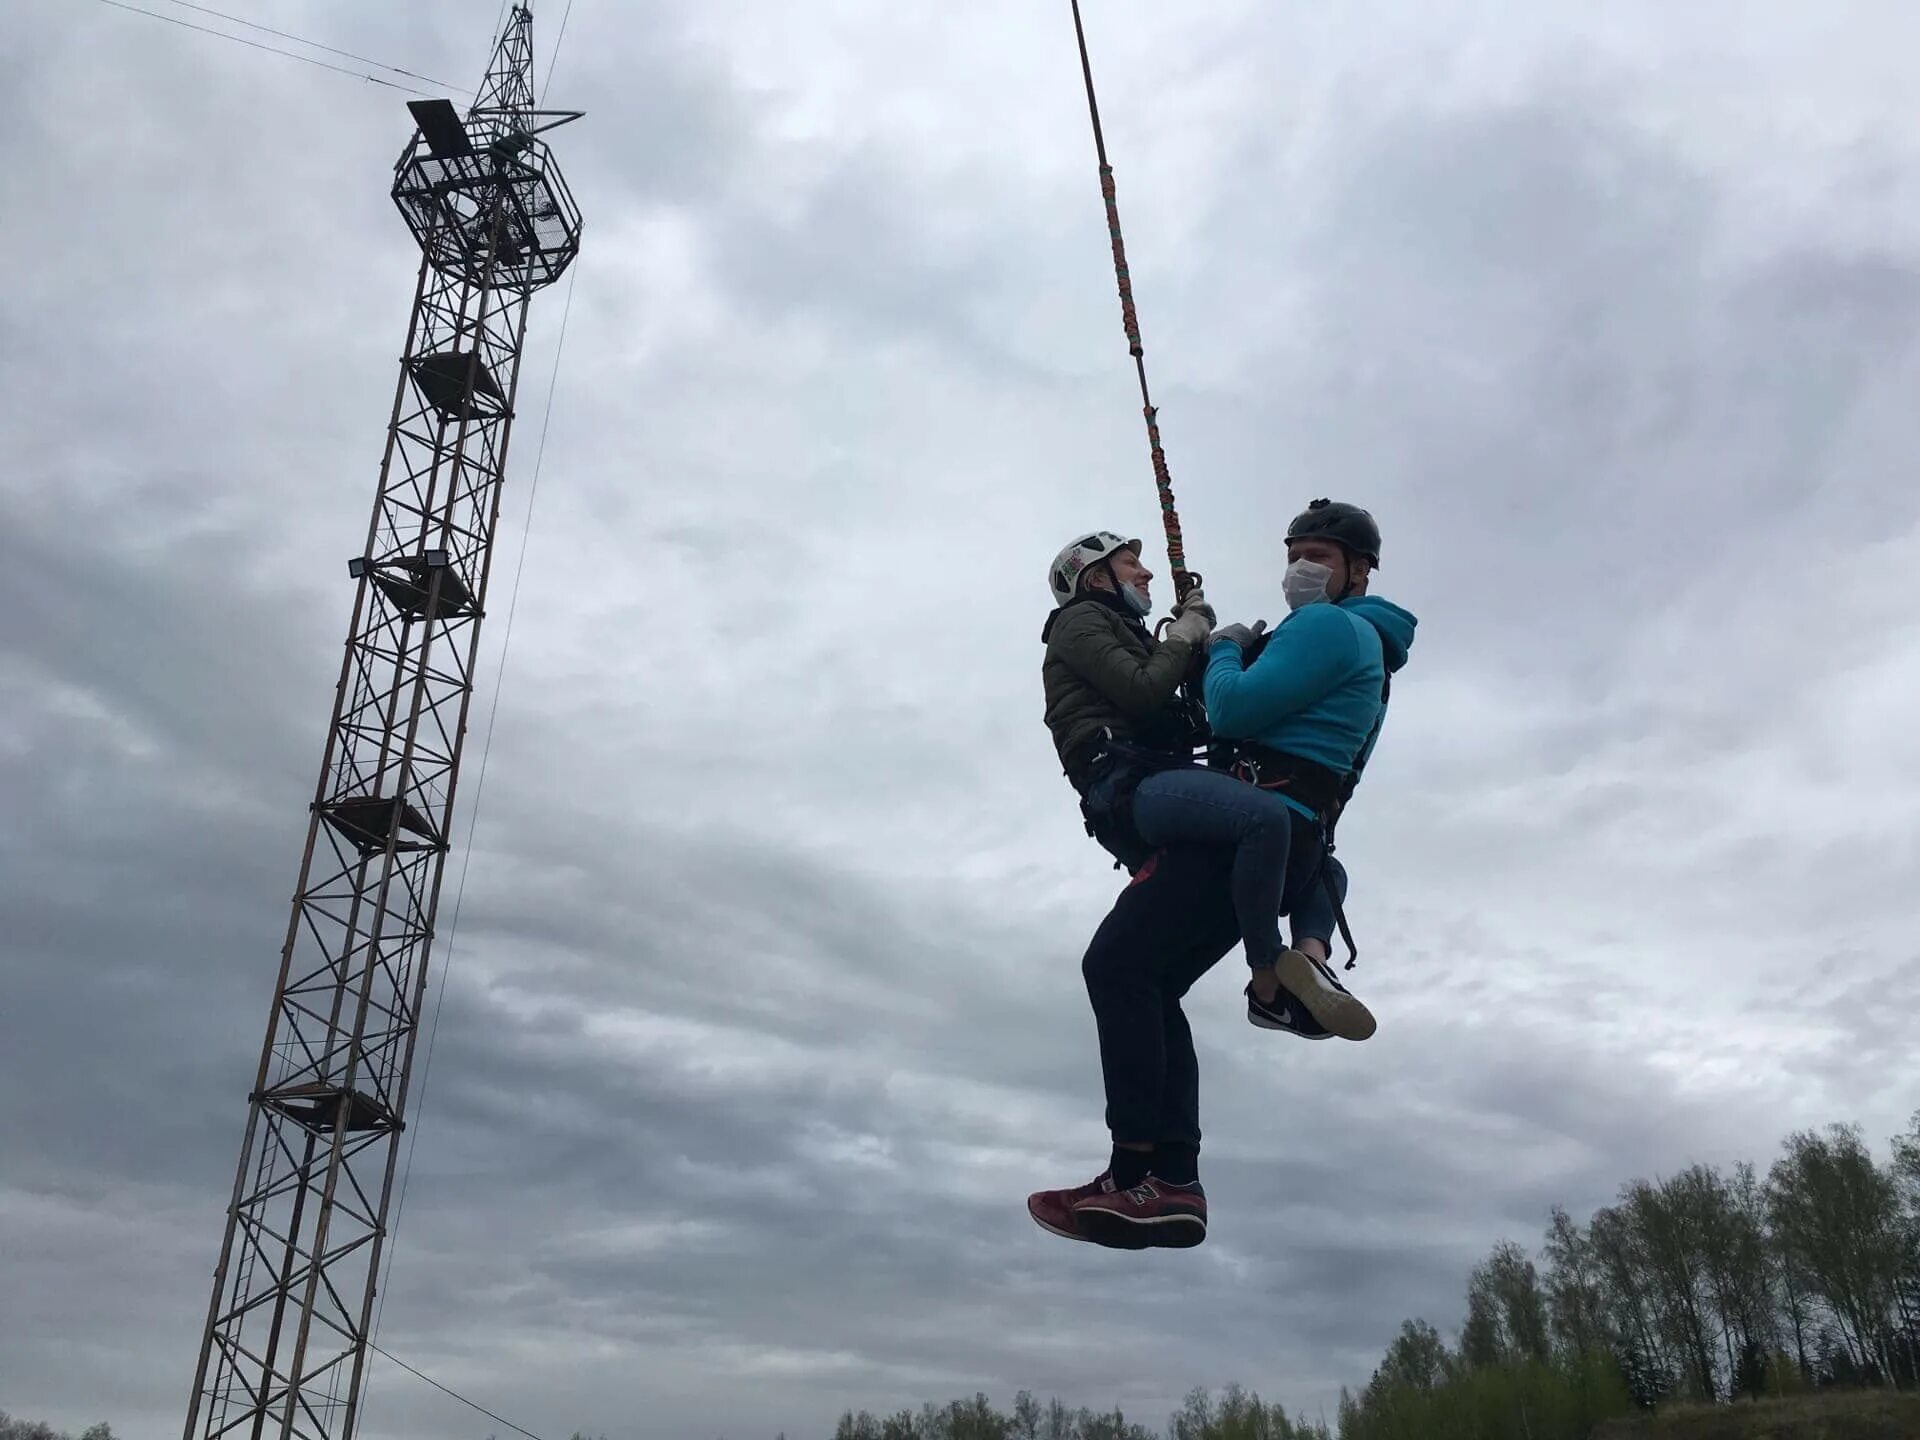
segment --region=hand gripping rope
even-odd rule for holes
[[[1202,585],[1202,576],[1186,568],[1183,540],[1170,476],[1157,423],[1157,409],[1151,401],[1145,368],[1143,347],[1119,218],[1113,172],[1107,158],[1078,0],[1072,0],[1072,10],[1098,161],[1101,187],[1109,228],[1124,329],[1137,370],[1153,467],[1177,601]]]

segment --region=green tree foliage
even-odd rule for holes
[[[1799,1269],[1812,1295],[1826,1310],[1834,1337],[1845,1350],[1848,1372],[1869,1379],[1894,1378],[1902,1324],[1901,1283],[1912,1242],[1911,1216],[1903,1208],[1898,1174],[1877,1167],[1856,1126],[1833,1125],[1823,1134],[1799,1131],[1788,1139],[1785,1155],[1772,1166],[1767,1185],[1768,1209],[1777,1249]],[[1822,1354],[1822,1367],[1831,1369],[1831,1352]]]
[[[1630,1412],[1632,1405],[1625,1379],[1613,1358],[1601,1350],[1576,1359],[1502,1361],[1483,1367],[1461,1367],[1437,1385],[1423,1390],[1377,1373],[1365,1390],[1342,1407],[1339,1440],[1584,1440],[1599,1421]]]
[[[1012,1414],[997,1410],[984,1393],[940,1406],[925,1403],[918,1411],[904,1410],[880,1417],[866,1410],[844,1412],[836,1425],[834,1440],[1162,1440],[1155,1432],[1128,1421],[1121,1411],[1070,1410],[1056,1400],[1043,1409],[1028,1392],[1018,1394]],[[1258,1437],[1262,1440],[1288,1440],[1292,1437]]]
[[[1711,1401],[1717,1398],[1717,1359],[1713,1350],[1714,1330],[1706,1278],[1704,1197],[1708,1187],[1702,1180],[1702,1167],[1697,1167],[1658,1185],[1637,1179],[1623,1189],[1621,1200],[1637,1260],[1644,1267],[1654,1298],[1657,1321],[1667,1341],[1669,1354],[1678,1361],[1683,1392],[1694,1398]]]
[[[1258,1394],[1231,1384],[1216,1401],[1207,1390],[1197,1388],[1188,1394],[1181,1409],[1171,1418],[1168,1428],[1169,1440],[1296,1440],[1306,1432],[1296,1429],[1280,1404],[1265,1405]]]
[[[1339,1440],[1557,1440],[1583,1440],[1600,1421],[1674,1399],[1717,1401],[1793,1396],[1810,1388],[1920,1383],[1920,1112],[1895,1143],[1891,1167],[1878,1167],[1854,1127],[1794,1135],[1764,1181],[1751,1164],[1727,1172],[1698,1164],[1664,1180],[1632,1180],[1583,1227],[1562,1208],[1552,1210],[1537,1270],[1521,1248],[1503,1241],[1470,1273],[1456,1350],[1424,1321],[1405,1321],[1366,1388],[1341,1395]]]
[[[1422,1392],[1431,1392],[1446,1383],[1456,1371],[1458,1363],[1434,1327],[1423,1320],[1404,1321],[1400,1333],[1390,1345],[1377,1375],[1388,1384]]]
[[[1734,1372],[1733,1394],[1751,1399],[1759,1399],[1768,1393],[1771,1377],[1771,1358],[1763,1347],[1750,1339],[1743,1347]]]
[[[997,1411],[984,1394],[938,1407],[930,1404],[880,1417],[868,1411],[842,1413],[835,1430],[835,1440],[1334,1440],[1324,1426],[1291,1421],[1281,1405],[1265,1403],[1256,1392],[1232,1384],[1217,1396],[1202,1388],[1191,1391],[1167,1423],[1164,1434],[1131,1421],[1119,1410],[1070,1409],[1056,1399],[1042,1405],[1029,1391],[1018,1392],[1010,1412]]]
[[[1603,1270],[1591,1239],[1562,1207],[1554,1206],[1543,1252],[1547,1267],[1545,1279],[1549,1318],[1556,1354],[1568,1360],[1616,1344],[1618,1337],[1610,1320]]]
[[[31,1422],[12,1418],[5,1411],[0,1411],[0,1440],[72,1440],[66,1433],[57,1431],[43,1422]],[[81,1435],[80,1440],[117,1440],[109,1425],[103,1422],[90,1427]]]
[[[1519,1246],[1503,1240],[1471,1274],[1468,1291],[1468,1316],[1462,1339],[1462,1357],[1475,1366],[1531,1361],[1545,1364],[1552,1352],[1547,1300],[1534,1264]]]
[[[1631,1378],[1637,1398],[1667,1392],[1677,1368],[1661,1318],[1664,1310],[1632,1213],[1620,1207],[1606,1207],[1594,1213],[1587,1235],[1600,1271],[1605,1310],[1618,1354]]]

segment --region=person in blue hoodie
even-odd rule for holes
[[[1377,744],[1393,673],[1406,664],[1417,620],[1408,610],[1367,592],[1379,563],[1380,533],[1372,515],[1357,506],[1319,499],[1293,520],[1288,532],[1288,565],[1282,583],[1290,613],[1270,634],[1234,624],[1213,633],[1203,693],[1215,739],[1231,742],[1234,773],[1283,799],[1296,813],[1284,908],[1295,906],[1326,863],[1325,838]],[[1290,947],[1269,966],[1253,964],[1247,995],[1252,1022],[1293,1029],[1298,1023],[1288,999],[1299,1001],[1317,1025],[1339,1035],[1372,1034],[1372,1017],[1338,982],[1321,957]]]
[[[1096,1020],[1112,1153],[1107,1170],[1085,1185],[1030,1194],[1028,1214],[1041,1227],[1064,1238],[1124,1249],[1191,1247],[1207,1237],[1207,1203],[1199,1175],[1198,1061],[1181,1001],[1194,984],[1242,939],[1232,850],[1215,845],[1172,844],[1158,851],[1136,869],[1083,955],[1082,970]],[[1210,722],[1235,774],[1286,801],[1293,821],[1284,865],[1282,911],[1292,914],[1320,884],[1326,837],[1379,739],[1390,674],[1405,664],[1416,621],[1410,613],[1366,592],[1379,563],[1380,535],[1372,517],[1358,507],[1319,500],[1289,526],[1285,588],[1291,613],[1267,636],[1263,625],[1222,627],[1211,635],[1204,693]],[[1273,964],[1254,967],[1247,988],[1250,1020],[1292,1015],[1289,996],[1312,1015],[1351,1021],[1355,1005],[1324,964],[1291,947]]]

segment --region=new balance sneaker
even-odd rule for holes
[[[1104,1172],[1090,1183],[1075,1188],[1033,1192],[1027,1201],[1030,1217],[1042,1228],[1065,1239],[1093,1243],[1092,1237],[1080,1232],[1075,1215],[1075,1207],[1082,1202],[1116,1189],[1109,1172]]]
[[[1331,1032],[1312,1017],[1304,1005],[1283,986],[1278,988],[1272,1000],[1264,1002],[1259,999],[1251,982],[1245,988],[1248,1021],[1256,1027],[1289,1032],[1308,1040],[1325,1040],[1331,1038]]]
[[[1071,1211],[1080,1236],[1114,1249],[1189,1248],[1204,1242],[1207,1228],[1207,1203],[1201,1184],[1178,1185],[1150,1176],[1134,1187],[1120,1189],[1104,1176],[1105,1186],[1074,1203]]]
[[[1299,950],[1288,947],[1273,966],[1283,989],[1321,1027],[1332,1034],[1353,1041],[1365,1040],[1375,1033],[1377,1022],[1368,1007],[1342,986],[1330,967]]]

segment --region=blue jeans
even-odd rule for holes
[[[1270,966],[1283,948],[1278,930],[1284,901],[1304,902],[1308,912],[1300,919],[1317,927],[1323,918],[1327,939],[1333,929],[1331,907],[1316,878],[1323,856],[1318,827],[1275,794],[1261,790],[1220,771],[1186,768],[1161,771],[1141,781],[1132,798],[1132,820],[1141,838],[1156,849],[1173,846],[1232,847],[1230,886],[1233,907],[1249,967]],[[1297,920],[1294,933],[1305,938]]]
[[[1294,946],[1298,949],[1304,940],[1313,939],[1320,941],[1330,955],[1336,922],[1333,902],[1321,880],[1315,879],[1302,895],[1286,897],[1292,902],[1287,912]],[[1327,856],[1324,861],[1325,870],[1332,880],[1343,906],[1348,890],[1348,877],[1341,862],[1334,856]]]

